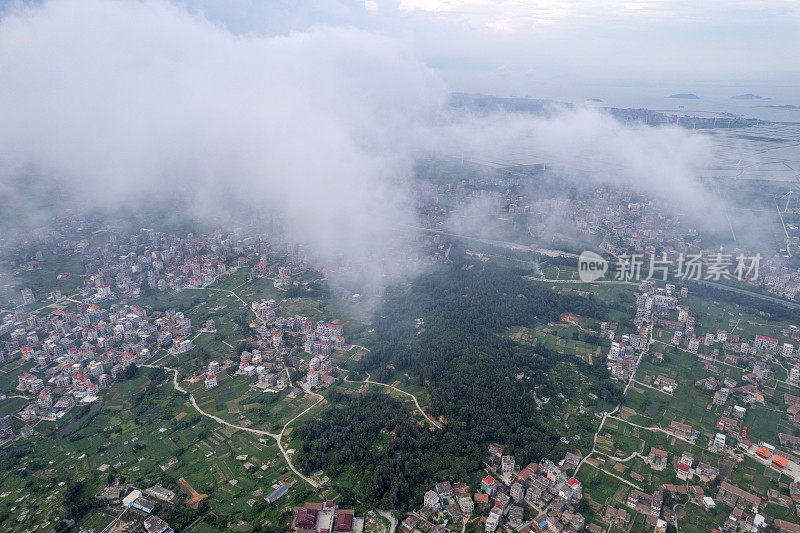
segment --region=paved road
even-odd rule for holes
[[[633,380],[636,384],[653,390],[668,396],[672,397],[675,396],[671,393],[669,393],[660,388],[655,387],[637,380]]]
[[[656,432],[660,432],[678,440],[680,440],[688,444],[703,448],[694,441],[679,436],[674,433],[660,427],[656,426],[644,426],[636,424],[625,419],[614,416],[608,416],[610,418],[620,421],[637,428],[651,431]]]
[[[715,288],[746,295],[779,304],[792,309],[800,309],[800,303],[795,302],[751,291],[709,281],[701,280],[694,281],[699,284],[709,286]]]
[[[646,458],[637,452],[632,452],[630,455],[624,458],[619,458],[611,456],[608,456],[610,461],[611,460],[617,462],[623,463],[627,462],[635,457],[639,457],[643,459]]]
[[[637,282],[618,280],[596,280],[588,282],[578,279],[555,279],[539,278],[531,276],[526,276],[527,279],[544,283],[563,283],[586,284],[606,284],[629,285],[641,285]]]
[[[389,533],[395,533],[397,525],[397,519],[392,515],[391,511],[380,510],[376,510],[378,514],[379,514],[390,521],[390,529]]]

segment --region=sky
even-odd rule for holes
[[[606,0],[369,0],[365,1],[325,0],[315,1],[203,0],[184,3],[190,9],[196,10],[238,32],[280,32],[303,31],[315,25],[349,25],[400,39],[456,90],[504,95],[551,97],[592,92],[594,88],[635,86],[640,87],[781,87],[780,95],[800,94],[800,2],[793,0]]]
[[[600,110],[579,106],[543,116],[461,112],[448,105],[451,92],[477,90],[502,94],[515,91],[517,82],[539,96],[541,73],[552,69],[564,82],[579,75],[550,54],[589,64],[578,52],[607,53],[626,72],[644,52],[636,49],[631,60],[618,57],[608,39],[593,46],[588,36],[603,33],[598,16],[621,28],[616,47],[632,41],[637,19],[660,28],[682,17],[709,18],[715,12],[672,4],[640,3],[636,9],[620,4],[618,14],[608,15],[589,4],[539,3],[537,9],[511,1],[495,6],[476,0],[460,4],[406,0],[399,4],[378,3],[209,1],[187,3],[163,0],[51,0],[6,3],[0,21],[0,203],[22,207],[28,199],[20,183],[35,183],[39,192],[66,190],[83,208],[113,215],[120,210],[166,202],[187,207],[195,217],[239,223],[254,211],[279,216],[289,240],[305,245],[322,267],[351,269],[359,278],[378,285],[406,274],[409,240],[400,228],[415,224],[414,165],[419,156],[502,161],[522,151],[584,179],[630,186],[669,201],[707,225],[720,223],[697,177],[716,163],[712,138],[673,126],[656,128],[622,124]],[[17,208],[20,213],[43,221],[54,213]],[[534,70],[530,76],[509,65],[516,61]],[[58,211],[64,202],[49,195],[50,204]],[[571,49],[556,46],[579,35]],[[614,70],[597,64],[594,69],[613,76]],[[776,3],[774,16],[791,11]]]

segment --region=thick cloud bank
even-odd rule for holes
[[[447,96],[443,85],[422,63],[408,56],[394,41],[356,30],[322,28],[311,32],[280,37],[239,37],[166,3],[87,0],[61,0],[7,13],[0,26],[0,117],[0,157],[4,181],[25,171],[68,182],[88,206],[108,208],[173,197],[187,199],[198,216],[245,206],[275,210],[281,215],[290,234],[323,256],[354,254],[368,247],[385,246],[397,223],[406,221],[412,212],[405,203],[405,184],[413,162],[400,145],[404,132],[441,106]]]
[[[690,197],[696,192],[695,171],[707,156],[708,144],[679,129],[628,128],[603,115],[585,110],[568,111],[547,120],[505,115],[457,117],[447,106],[448,89],[432,71],[394,40],[355,29],[323,27],[285,36],[238,35],[162,1],[56,0],[7,10],[0,23],[0,185],[9,191],[21,174],[67,184],[87,207],[107,210],[178,198],[200,216],[246,208],[279,213],[290,238],[308,245],[322,263],[345,257],[379,266],[372,274],[383,277],[400,243],[397,228],[415,219],[408,189],[415,157],[423,153],[500,158],[518,151],[537,153],[557,164],[608,174],[621,181],[647,184],[647,190]]]
[[[706,228],[718,227],[724,220],[721,210],[722,204],[714,201],[698,178],[714,167],[716,146],[710,136],[690,132],[678,126],[653,127],[641,124],[624,124],[605,114],[591,109],[580,108],[556,110],[547,117],[495,113],[488,116],[456,118],[442,128],[438,135],[431,136],[430,147],[442,153],[462,154],[476,161],[542,162],[568,177],[632,188],[663,201],[687,216],[689,220]]]

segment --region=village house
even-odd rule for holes
[[[647,459],[651,467],[655,470],[659,471],[664,469],[668,464],[668,453],[664,450],[658,449],[660,448],[651,447],[650,453],[648,454]]]
[[[151,515],[143,523],[146,533],[173,533],[173,529],[164,521],[156,515]]]
[[[669,430],[678,437],[690,440],[694,440],[696,436],[694,429],[689,425],[681,423],[677,421],[673,421],[670,426],[668,430]]]
[[[756,495],[748,492],[727,482],[723,481],[716,496],[717,500],[721,500],[734,507],[742,507],[747,504],[758,507],[762,504],[761,499]]]
[[[458,498],[458,505],[460,506],[461,510],[464,515],[470,515],[474,510],[474,503],[472,499],[468,496],[462,496]]]
[[[627,527],[631,520],[631,516],[629,512],[623,508],[616,508],[612,506],[607,506],[603,515],[603,520],[624,529]]]
[[[655,387],[660,388],[667,393],[672,394],[677,387],[677,381],[671,378],[662,375],[658,375],[654,381],[653,384]]]

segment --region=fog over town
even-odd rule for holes
[[[673,126],[654,127],[621,123],[606,112],[582,105],[566,108],[555,103],[545,116],[499,110],[485,112],[451,107],[448,83],[399,39],[349,27],[318,27],[285,35],[238,35],[202,16],[163,2],[125,3],[67,0],[10,8],[0,27],[1,68],[6,81],[0,89],[3,123],[0,129],[4,190],[21,177],[57,183],[83,208],[112,214],[121,207],[167,199],[184,205],[199,217],[235,214],[243,208],[276,212],[293,238],[310,246],[322,262],[343,255],[362,259],[366,249],[379,257],[399,244],[397,226],[415,221],[409,190],[416,159],[425,157],[512,161],[522,155],[531,162],[545,162],[580,179],[630,186],[677,204],[685,214],[706,225],[719,225],[721,206],[709,201],[697,177],[717,164],[713,138]]]
[[[800,532],[800,77],[788,51],[800,47],[800,7],[788,1],[740,2],[502,0],[282,1],[240,0],[0,0],[0,474],[0,527],[3,531],[397,533],[489,532]]]

